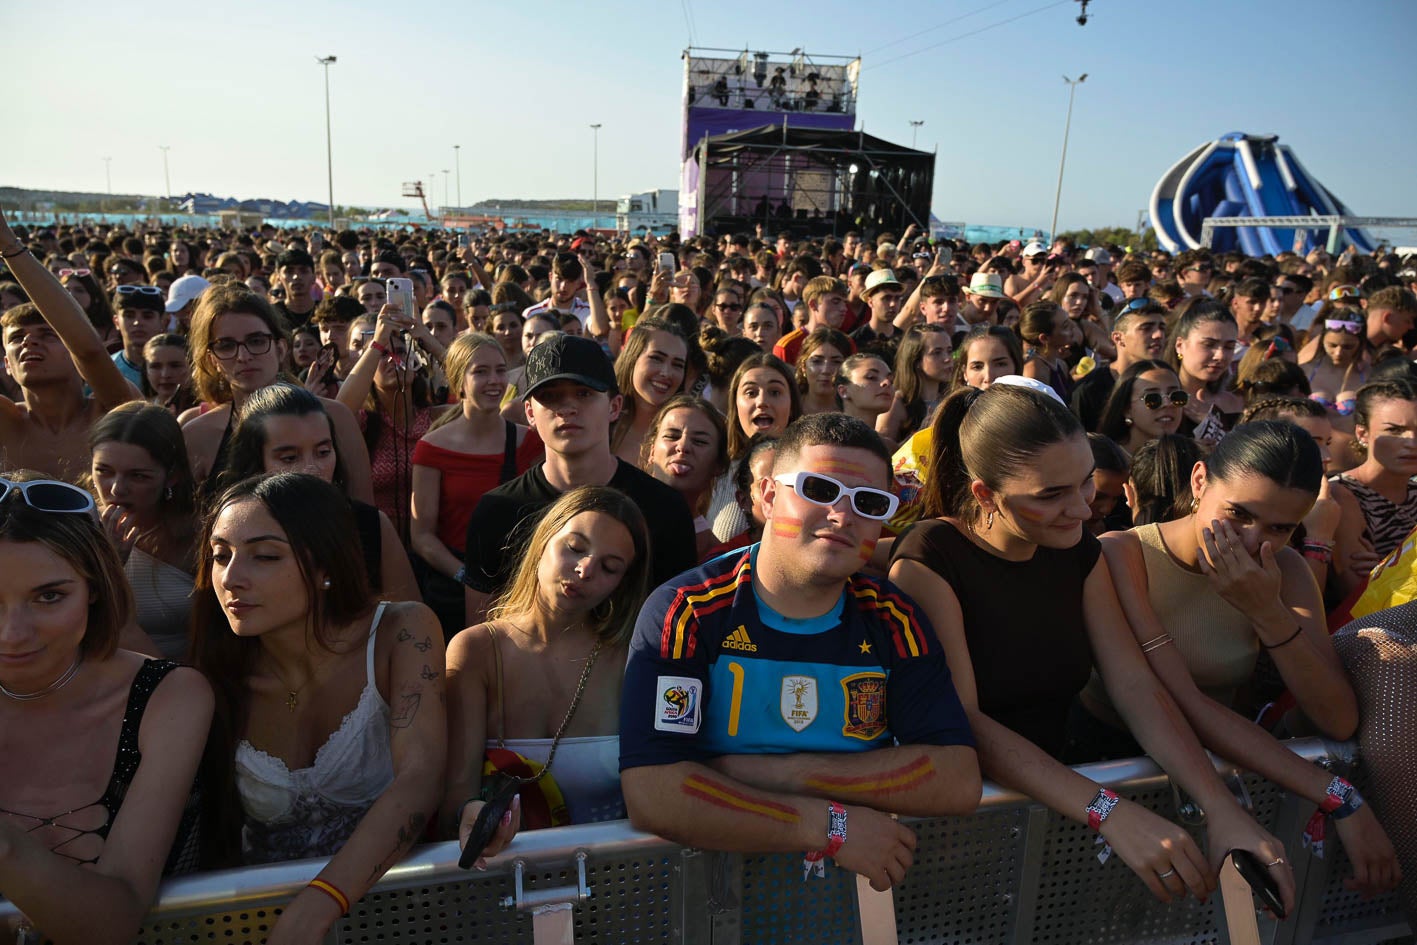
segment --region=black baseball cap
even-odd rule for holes
[[[535,346],[527,355],[525,365],[526,390],[523,397],[530,397],[542,386],[557,381],[568,380],[600,392],[617,392],[612,361],[595,340],[581,336],[559,334]]]

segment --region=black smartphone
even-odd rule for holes
[[[1285,918],[1286,913],[1282,903],[1278,886],[1268,870],[1253,854],[1245,850],[1237,849],[1230,851],[1229,856],[1240,875],[1247,881],[1256,897],[1279,919]]]
[[[521,785],[518,780],[509,778],[498,789],[481,809],[459,859],[459,868],[470,869],[480,856],[495,834]]]

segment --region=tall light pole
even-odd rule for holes
[[[460,145],[454,145],[455,158],[456,178],[457,187],[456,191],[458,208],[462,208],[460,164]]]
[[[924,120],[910,120],[909,123],[912,127],[912,149],[916,148],[916,141],[918,133],[918,129],[924,122]]]
[[[105,164],[106,180],[107,192],[108,196],[112,196],[111,169],[112,156],[106,156],[102,158]]]
[[[446,216],[446,209],[450,202],[449,193],[449,176],[451,172],[449,169],[443,169],[442,173],[444,177],[445,188],[444,211],[443,215]]]
[[[1049,234],[1050,240],[1055,239],[1057,234],[1056,230],[1068,141],[1070,130],[1070,124],[1076,87],[1087,79],[1087,74],[1083,73],[1076,81],[1063,75],[1063,80],[1069,85],[1070,91],[1058,180],[1055,195],[1055,201]]]
[[[332,154],[332,138],[330,110],[329,77],[328,71],[329,66],[337,62],[337,57],[333,55],[322,57],[317,57],[316,61],[324,67],[325,104],[327,131],[327,154],[328,206],[329,224],[332,231],[335,225],[335,213],[333,193]]]
[[[164,173],[167,199],[170,201],[172,197],[169,168],[168,153],[171,146],[158,146],[163,153]]]
[[[594,138],[593,153],[593,196],[592,229],[596,229],[598,224],[598,132],[602,125],[598,122],[588,126],[592,129]]]

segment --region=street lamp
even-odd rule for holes
[[[1080,84],[1086,80],[1088,74],[1084,73],[1076,80],[1063,76],[1063,80],[1070,86],[1069,100],[1058,180],[1055,196],[1055,201],[1049,235],[1051,239],[1056,239],[1057,232],[1056,230],[1058,214],[1070,127],[1071,115],[1076,88]]]
[[[460,145],[454,145],[456,176],[457,189],[456,190],[458,207],[462,208],[460,164]]]
[[[598,225],[598,131],[602,126],[599,122],[588,126],[592,129],[594,138],[593,157],[593,204],[592,229],[596,229]]]
[[[912,127],[912,149],[916,148],[916,140],[918,132],[918,128],[924,123],[924,120],[910,120],[909,123]]]
[[[449,169],[443,169],[442,173],[444,177],[445,188],[444,211],[443,216],[447,215],[446,211],[449,203],[449,176],[451,172]]]
[[[330,229],[334,229],[335,214],[333,192],[332,159],[332,142],[330,108],[329,81],[328,71],[329,66],[337,62],[337,57],[333,55],[322,57],[316,57],[316,61],[323,66],[324,73],[326,122],[327,126],[327,164],[328,186],[328,212]]]
[[[167,198],[170,202],[172,195],[170,180],[168,153],[171,146],[158,146],[163,153],[164,173]]]

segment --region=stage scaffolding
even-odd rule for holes
[[[912,222],[927,233],[935,155],[901,146],[861,132],[795,127],[785,125],[766,125],[744,131],[703,137],[694,148],[686,169],[695,182],[698,233],[750,232],[760,222],[770,233],[790,230],[801,236],[835,236],[852,229],[865,233],[902,230]]]

